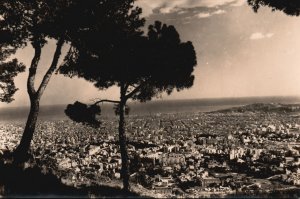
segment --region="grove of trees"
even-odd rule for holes
[[[56,70],[59,64],[58,62],[61,56],[63,46],[67,44],[72,51],[82,39],[91,36],[95,31],[100,32],[105,29],[112,27],[116,27],[121,24],[126,22],[125,18],[130,18],[132,13],[138,12],[141,9],[132,7],[134,0],[117,0],[113,1],[107,0],[91,0],[87,1],[83,0],[18,0],[14,1],[8,0],[2,0],[0,6],[0,27],[2,35],[7,35],[8,39],[1,41],[1,45],[5,44],[13,47],[13,51],[9,51],[12,55],[17,50],[26,46],[30,45],[34,50],[33,58],[29,67],[29,75],[27,81],[27,90],[30,101],[30,110],[22,138],[14,153],[14,157],[15,162],[22,162],[26,160],[27,155],[35,129],[36,124],[39,111],[40,100],[53,74]],[[36,89],[35,84],[36,73],[39,66],[43,48],[47,43],[50,38],[56,40],[56,48],[51,63],[40,84]],[[14,87],[11,81],[7,88],[14,92]],[[98,45],[102,45],[103,38],[98,41],[93,41]],[[13,60],[12,65],[16,65],[18,60]],[[24,69],[19,65],[19,71]],[[6,69],[2,74],[6,74]]]
[[[142,30],[146,21],[141,17],[142,10],[133,4],[135,0],[30,0],[2,0],[0,7],[0,27],[3,35],[7,35],[7,39],[1,42],[3,54],[0,58],[1,86],[3,93],[0,100],[9,102],[16,89],[12,78],[26,68],[15,59],[9,62],[1,62],[18,50],[30,45],[34,51],[29,69],[29,73],[27,81],[27,90],[30,101],[30,109],[25,128],[20,143],[14,151],[14,160],[16,164],[26,161],[35,129],[38,116],[41,98],[53,74],[57,71],[65,76],[82,78],[94,84],[100,90],[115,86],[119,88],[119,100],[103,99],[91,105],[87,105],[77,102],[73,105],[69,105],[65,112],[75,121],[88,123],[98,126],[102,123],[94,117],[102,112],[98,105],[102,102],[115,103],[115,111],[119,118],[119,126],[118,130],[122,164],[121,174],[123,181],[123,189],[126,191],[130,190],[129,179],[129,164],[128,160],[125,115],[130,111],[126,103],[130,100],[145,102],[166,93],[170,95],[174,90],[179,91],[190,88],[194,81],[193,71],[197,63],[195,51],[192,42],[182,42],[178,33],[174,26],[169,26],[158,21],[150,25],[146,34]],[[50,39],[56,40],[56,48],[51,63],[43,77],[41,83],[35,88],[35,80],[42,56],[42,51]],[[69,49],[60,65],[59,61],[63,54],[62,50],[64,46]]]

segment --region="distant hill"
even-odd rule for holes
[[[252,104],[226,109],[221,110],[217,111],[212,111],[215,112],[223,113],[234,112],[240,113],[247,112],[271,112],[284,113],[299,112],[300,110],[300,104],[289,104],[271,103],[256,103]]]
[[[275,103],[282,104],[293,104],[300,103],[300,97],[296,96],[286,97],[274,96],[272,97],[252,97],[230,98],[211,98],[201,99],[179,100],[156,100],[145,103],[131,102],[128,103],[130,110],[130,115],[139,115],[137,116],[154,115],[160,113],[189,113],[210,112],[220,110],[231,110],[232,107],[237,107],[244,106],[248,104],[258,103],[269,104]],[[29,112],[29,107],[4,107],[0,109],[0,122],[20,122],[25,123]],[[42,105],[40,109],[39,118],[41,120],[68,120],[68,118],[63,111],[67,108],[67,104],[62,105]],[[102,117],[112,118],[116,117],[113,110],[113,105],[109,104],[104,104],[100,106],[102,110],[101,113]]]

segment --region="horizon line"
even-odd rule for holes
[[[237,99],[256,98],[299,98],[300,101],[300,95],[275,95],[273,96],[250,96],[232,97],[211,97],[197,98],[179,99],[165,99],[157,98],[153,100],[149,101],[146,102],[145,103],[161,101],[183,101],[202,100],[217,100],[228,99],[226,100],[233,99]],[[19,108],[30,107],[30,105],[23,106],[17,105],[19,106],[10,106],[4,107],[6,106],[1,107],[0,105],[0,109],[11,108]],[[62,103],[60,104],[42,104],[39,106],[65,106],[69,104],[69,103],[64,104]],[[130,103],[134,103],[143,104],[144,102],[132,101],[127,102]]]

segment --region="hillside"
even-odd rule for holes
[[[253,104],[245,105],[243,106],[230,108],[217,111],[213,111],[216,112],[222,113],[235,112],[241,113],[246,112],[270,112],[285,113],[289,113],[296,112],[300,111],[300,104],[288,104],[270,103],[255,103]]]

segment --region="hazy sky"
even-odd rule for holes
[[[139,0],[138,5],[142,7],[148,24],[156,20],[175,26],[179,32],[183,41],[192,40],[197,52],[198,65],[194,72],[196,79],[192,88],[178,93],[174,93],[170,96],[165,96],[164,99],[208,98],[223,97],[300,95],[300,89],[300,17],[291,17],[279,12],[272,12],[267,8],[260,9],[258,13],[254,13],[250,7],[246,4],[246,0]],[[111,98],[115,99],[119,96],[116,88],[100,92],[89,83],[83,80],[66,78],[61,75],[54,75],[49,84],[42,99],[42,104],[61,104],[72,103],[76,100],[87,102],[95,98]],[[28,105],[28,97],[26,91],[26,83],[27,73],[23,73],[16,78],[16,84],[20,89],[15,96],[15,101],[9,105],[0,102],[0,106],[11,106]],[[41,66],[44,70],[37,71],[42,75],[49,66],[54,52],[55,42],[51,41],[43,50]],[[33,56],[33,51],[29,46],[18,52],[16,56],[28,66]]]

